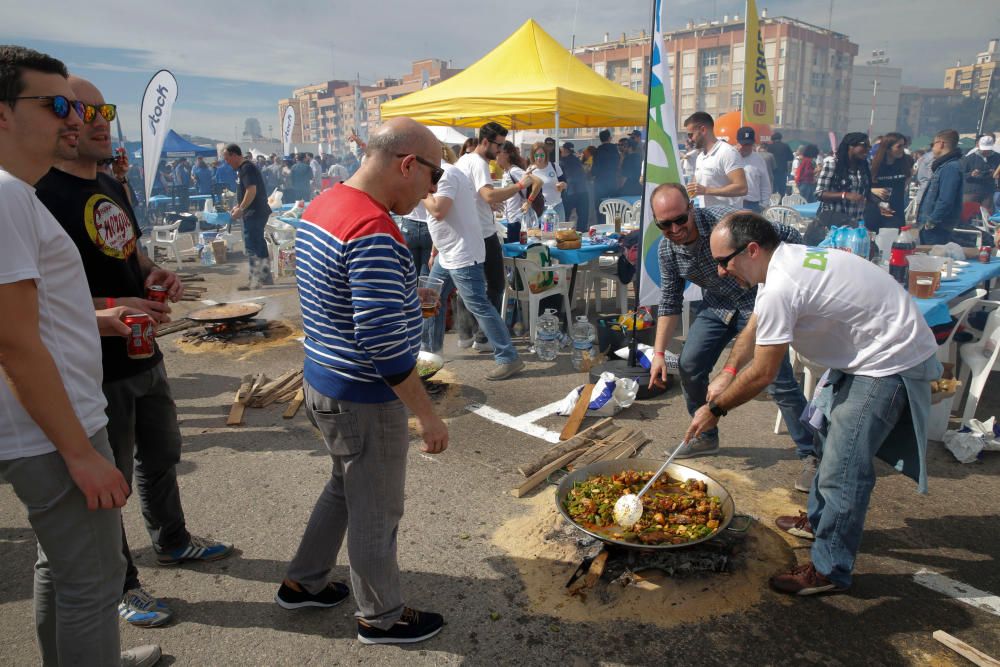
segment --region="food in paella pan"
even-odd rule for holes
[[[564,508],[575,523],[587,529],[621,541],[652,545],[663,544],[683,544],[712,535],[719,527],[723,518],[720,498],[707,495],[707,486],[704,481],[692,479],[683,482],[671,479],[663,474],[642,497],[643,513],[638,522],[628,531],[615,524],[613,512],[616,501],[625,494],[636,494],[652,476],[653,472],[624,471],[613,475],[595,475],[575,484],[564,499]]]
[[[421,378],[432,376],[441,368],[441,365],[430,362],[426,362],[422,360],[418,360],[416,366],[418,374]]]

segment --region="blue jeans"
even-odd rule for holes
[[[426,222],[405,218],[400,228],[412,256],[418,276],[427,275],[429,271],[429,263],[432,246],[432,242]]]
[[[871,493],[876,481],[873,459],[886,439],[901,419],[910,420],[908,397],[902,380],[898,375],[880,378],[845,375],[834,388],[834,396],[827,433],[818,437],[822,457],[809,494],[808,516],[816,538],[811,550],[812,561],[817,570],[839,586],[849,587],[856,555],[858,551]]]
[[[266,260],[269,256],[267,246],[264,237],[264,230],[267,222],[268,216],[257,216],[250,218],[244,218],[243,223],[243,236],[246,253],[249,258],[261,258]]]
[[[517,360],[518,355],[506,327],[497,310],[487,297],[487,286],[483,264],[478,264],[451,270],[442,268],[439,261],[435,261],[429,277],[444,280],[440,296],[442,304],[446,304],[449,296],[457,288],[466,308],[475,318],[494,350],[494,356],[498,364],[506,364]],[[445,310],[443,306],[435,316],[424,320],[422,335],[422,349],[437,353],[443,348],[445,322]]]
[[[802,197],[806,199],[807,203],[812,203],[816,200],[814,195],[816,187],[815,183],[802,183],[798,185],[799,193]]]
[[[691,325],[679,359],[680,378],[689,413],[693,415],[697,409],[706,403],[707,389],[711,372],[727,344],[744,329],[749,319],[748,315],[738,314],[728,325],[710,308],[703,308]],[[795,378],[787,353],[776,377],[767,390],[777,404],[796,447],[800,459],[816,454],[813,435],[799,420],[808,404]],[[717,428],[705,432],[710,435],[717,435]]]

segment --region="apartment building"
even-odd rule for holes
[[[991,39],[988,43],[986,51],[977,54],[976,63],[964,66],[959,63],[954,67],[945,69],[944,88],[959,91],[966,97],[971,97],[982,99],[988,94],[997,95],[1000,83],[1000,39]]]

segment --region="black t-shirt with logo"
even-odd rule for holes
[[[247,219],[267,218],[271,212],[267,199],[266,187],[262,175],[256,165],[245,159],[238,169],[238,181],[237,202],[242,204],[246,188],[256,186],[255,195],[248,209],[243,213]]]
[[[92,297],[145,297],[144,281],[138,258],[138,242],[141,234],[134,212],[118,182],[103,173],[96,180],[83,179],[54,168],[35,185],[37,195],[73,240],[80,253]],[[136,360],[128,358],[125,337],[101,337],[104,375],[105,382],[127,378],[154,367],[163,359],[158,346],[151,358]]]

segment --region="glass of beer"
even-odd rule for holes
[[[440,305],[440,294],[443,287],[443,280],[426,276],[420,276],[418,279],[418,296],[420,300],[422,314],[424,318],[434,317],[438,312]]]
[[[686,183],[686,187],[689,199],[694,199],[697,195],[697,181],[692,178]]]

